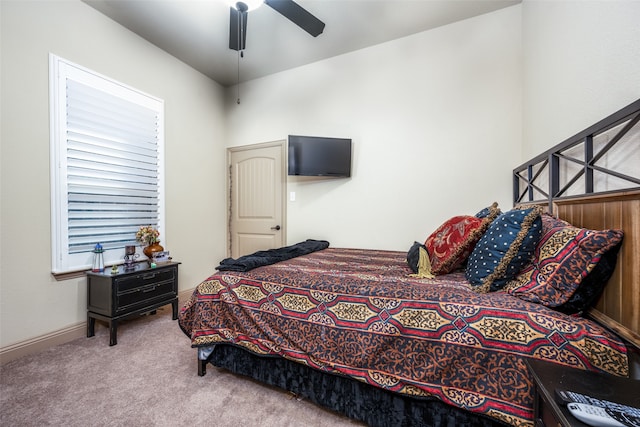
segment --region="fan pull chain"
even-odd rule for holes
[[[238,10],[238,22],[237,29],[238,33],[237,38],[238,42],[237,59],[237,104],[240,105],[240,61],[243,56],[243,45],[241,37],[242,37],[244,24],[243,11]]]

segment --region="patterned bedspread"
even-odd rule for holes
[[[455,273],[432,279],[411,278],[405,253],[400,252],[329,248],[318,252],[243,273],[222,271],[199,284],[179,315],[180,328],[191,338],[193,347],[209,346],[218,343],[233,343],[259,354],[274,354],[323,370],[348,376],[395,392],[417,396],[434,396],[454,406],[493,417],[513,425],[533,425],[533,385],[525,364],[527,358],[544,359],[568,366],[628,376],[627,354],[623,343],[594,322],[562,314],[502,292],[479,294],[471,290],[462,273]]]

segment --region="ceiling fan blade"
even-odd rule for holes
[[[230,7],[229,44],[229,48],[235,50],[244,50],[246,46],[246,31],[248,16],[248,11],[238,11],[235,7]]]
[[[265,3],[303,29],[314,37],[316,37],[324,31],[325,24],[313,15],[292,0],[265,0]]]

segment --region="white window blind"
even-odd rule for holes
[[[125,245],[136,245],[135,234],[141,225],[152,225],[158,228],[164,238],[163,203],[163,101],[150,96],[55,56],[51,54],[50,69],[51,78],[52,162],[52,235],[53,273],[60,273],[90,268],[96,243],[103,245],[106,265],[122,261]]]

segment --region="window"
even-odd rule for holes
[[[54,55],[50,55],[51,176],[52,248],[52,270],[53,274],[85,270],[91,267],[95,243],[103,245],[105,264],[117,263],[123,259],[125,245],[136,245],[135,234],[141,225],[154,225],[164,237],[164,185],[163,149],[164,107],[163,101],[67,61]]]

